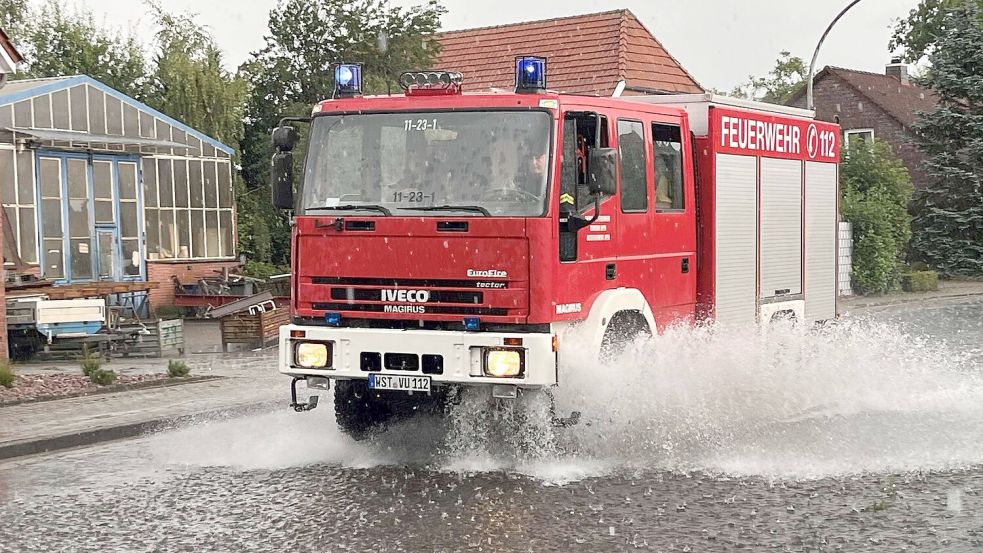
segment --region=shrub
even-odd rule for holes
[[[89,374],[90,381],[97,385],[104,386],[112,384],[116,380],[118,376],[115,371],[108,369],[97,368]]]
[[[12,388],[15,380],[15,375],[7,360],[0,361],[0,386],[7,388]]]
[[[901,281],[903,290],[910,292],[933,291],[938,289],[938,274],[934,271],[913,271],[902,275]]]
[[[83,375],[90,377],[96,371],[100,369],[102,362],[99,356],[93,353],[88,344],[83,344],[83,352],[80,360],[80,364]]]
[[[168,375],[172,378],[187,376],[190,372],[190,368],[185,362],[178,360],[170,360],[168,363]]]
[[[290,272],[290,267],[266,262],[249,260],[245,263],[244,270],[244,274],[251,277],[264,280],[268,280],[272,276]]]
[[[851,144],[841,164],[842,210],[843,217],[852,224],[854,241],[852,287],[862,294],[874,294],[888,292],[897,288],[901,273],[901,260],[911,236],[910,223],[907,207],[913,189],[907,170],[886,143],[875,140],[871,143]]]
[[[157,317],[162,320],[177,319],[183,318],[185,310],[183,307],[173,306],[163,306],[156,309],[155,312]]]

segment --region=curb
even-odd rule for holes
[[[254,414],[271,410],[284,404],[281,400],[260,402],[217,409],[172,417],[165,417],[112,427],[99,428],[86,431],[0,445],[0,461],[26,456],[91,445],[98,443],[132,438],[166,428],[170,428],[194,422],[202,418],[222,419]]]
[[[90,390],[73,392],[68,394],[42,396],[30,399],[14,400],[7,402],[0,401],[0,409],[20,405],[90,396],[109,393],[114,393],[184,385],[222,379],[228,377],[212,375],[204,376],[174,377],[133,383],[105,386]]]
[[[847,302],[841,301],[841,306],[856,309],[865,309],[883,307],[887,307],[912,303],[923,302],[946,299],[983,296],[983,291],[975,291],[973,292],[964,292],[928,297],[903,297],[883,302],[860,302],[851,305]],[[848,305],[843,306],[844,302]]]

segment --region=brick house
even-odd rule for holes
[[[548,88],[561,92],[588,95],[611,96],[623,80],[623,94],[703,93],[699,84],[628,9],[498,26],[443,32],[434,37],[442,47],[434,67],[463,73],[465,90],[478,91],[496,88],[507,90],[514,86],[515,57],[521,55],[535,55],[548,58]]]
[[[827,66],[814,77],[814,101],[818,119],[837,123],[842,127],[844,147],[852,140],[874,138],[887,142],[906,165],[916,188],[924,187],[928,177],[922,168],[923,156],[914,144],[911,127],[916,120],[918,111],[934,111],[938,97],[931,90],[919,86],[910,81],[906,65],[895,61],[887,66],[884,74]],[[806,107],[806,92],[804,87],[789,100],[788,104],[797,107]]]

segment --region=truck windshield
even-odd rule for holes
[[[304,213],[322,210],[350,210],[360,215],[469,216],[539,216],[545,213],[547,193],[551,118],[548,113],[537,111],[403,112],[398,113],[329,115],[316,117],[312,126],[303,184],[301,207]]]

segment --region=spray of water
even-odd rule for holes
[[[625,470],[697,470],[733,474],[756,474],[809,478],[871,471],[946,468],[983,463],[983,369],[978,361],[929,338],[913,336],[885,323],[857,320],[818,329],[792,324],[739,328],[669,328],[662,334],[633,344],[618,360],[598,366],[579,361],[590,357],[574,346],[561,350],[561,385],[554,391],[557,414],[581,411],[581,424],[560,430],[550,426],[550,401],[544,394],[528,394],[516,402],[489,399],[485,394],[466,394],[445,420],[415,419],[394,427],[370,442],[353,443],[335,427],[329,408],[302,415],[278,413],[242,421],[205,425],[160,437],[158,449],[170,463],[229,464],[250,467],[329,463],[360,467],[382,464],[419,464],[452,471],[515,470],[555,482]]]

